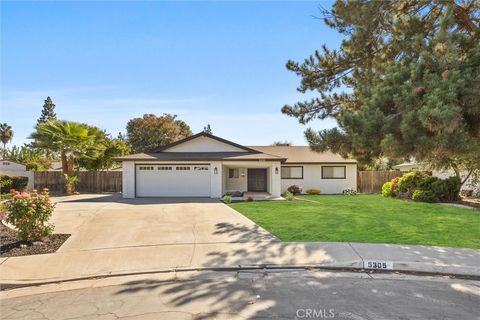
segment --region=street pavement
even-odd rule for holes
[[[475,281],[451,279],[446,277],[407,276],[403,275],[284,270],[280,272],[205,272],[188,272],[157,274],[78,281],[11,290],[0,292],[0,319],[157,319],[345,319],[358,320],[403,319],[459,319],[472,320],[480,318],[480,283]]]

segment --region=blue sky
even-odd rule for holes
[[[214,134],[241,144],[269,144],[276,140],[288,140],[298,145],[306,144],[302,132],[307,128],[280,112],[281,106],[310,97],[295,91],[300,79],[284,67],[288,59],[301,61],[325,43],[331,48],[340,45],[341,37],[312,16],[319,14],[318,6],[331,7],[331,2],[160,2],[153,1],[125,2],[105,1],[101,2],[23,2],[1,1],[1,98],[0,121],[9,123],[14,129],[14,144],[23,144],[32,131],[46,97],[51,96],[54,101],[58,118],[96,125],[115,135],[124,131],[129,119],[148,113],[158,114],[171,113],[186,121],[196,134],[208,123],[212,126]],[[309,126],[317,129],[333,127],[335,123],[331,120],[312,122]]]

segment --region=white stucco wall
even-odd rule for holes
[[[125,161],[123,162],[122,163],[122,192],[123,198],[135,198],[135,163],[132,161]]]
[[[346,166],[346,179],[322,179],[321,170],[322,165],[318,165],[303,165],[303,179],[281,179],[281,191],[286,191],[287,188],[292,185],[299,185],[304,191],[308,189],[319,189],[322,194],[340,194],[344,188],[349,187],[356,189],[357,185],[356,178],[357,180],[357,169],[356,164],[339,164],[337,166]],[[324,166],[336,166],[337,164],[326,164]]]
[[[246,152],[246,150],[227,144],[217,140],[206,137],[201,136],[191,140],[172,147],[163,151],[166,152]]]
[[[211,198],[220,198],[222,195],[222,175],[223,177],[222,163],[219,161],[213,161],[215,162],[211,162],[210,167],[211,181],[210,179],[211,185]],[[215,168],[217,168],[217,173],[215,173]]]
[[[0,162],[0,174],[4,175],[17,176],[27,177],[28,179],[27,190],[29,191],[33,190],[34,186],[34,172],[32,171],[27,171],[25,165],[14,162],[7,160],[3,160],[1,161]]]
[[[239,170],[239,177],[237,178],[229,178],[229,167],[225,167],[224,170],[224,174],[226,181],[225,187],[224,190],[225,192],[230,191],[243,191],[241,192],[247,191],[247,168],[241,167],[243,168],[238,168]],[[242,172],[244,172],[244,176],[242,176]]]

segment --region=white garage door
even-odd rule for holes
[[[210,197],[210,165],[162,164],[160,165],[136,165],[136,197]]]

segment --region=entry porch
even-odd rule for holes
[[[280,179],[280,162],[259,162],[222,162],[222,195],[234,193],[234,197],[240,197],[247,200],[250,197],[255,200],[261,200],[280,197],[281,180]]]

